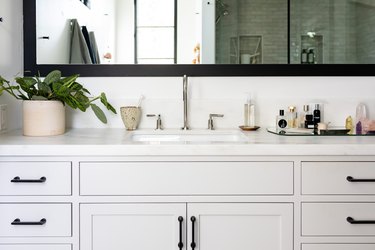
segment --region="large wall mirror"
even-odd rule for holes
[[[38,74],[44,75],[52,69],[61,69],[64,74],[78,73],[82,76],[181,76],[185,74],[194,76],[374,76],[375,52],[375,33],[372,29],[375,25],[375,0],[201,0],[24,0],[24,36],[25,74],[33,75]]]

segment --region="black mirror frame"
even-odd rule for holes
[[[36,0],[23,0],[24,28],[24,75],[31,76],[37,75],[44,76],[49,72],[53,70],[58,69],[62,71],[64,75],[71,75],[77,73],[84,77],[112,77],[137,76],[141,77],[152,76],[168,77],[169,76],[181,76],[185,75],[192,76],[269,76],[375,76],[375,64],[317,64],[311,65],[289,64],[268,64],[256,65],[226,64],[212,65],[209,64],[195,65],[180,64],[166,65],[77,65],[37,64],[36,55]],[[290,0],[288,0],[288,9],[290,9]],[[288,27],[290,22],[288,21]]]

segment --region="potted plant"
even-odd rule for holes
[[[24,135],[33,136],[43,136],[64,134],[65,130],[65,106],[67,105],[74,109],[78,109],[84,112],[90,107],[99,120],[104,123],[107,123],[107,119],[101,108],[94,103],[99,100],[108,110],[116,114],[116,110],[107,100],[105,93],[92,97],[89,91],[76,81],[79,75],[77,74],[63,78],[60,71],[56,70],[51,72],[43,79],[37,76],[33,77],[15,77],[16,84],[12,85],[0,75],[0,94],[5,91],[15,98],[23,101],[23,129]]]

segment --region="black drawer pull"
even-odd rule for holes
[[[178,217],[179,225],[179,239],[178,248],[181,250],[182,250],[184,246],[182,237],[183,233],[182,230],[183,232],[183,217],[181,216]]]
[[[47,178],[45,177],[44,176],[39,179],[22,179],[18,176],[14,177],[11,181],[11,182],[16,183],[42,183],[46,182]]]
[[[23,222],[18,218],[14,220],[11,224],[12,225],[42,225],[46,224],[47,220],[44,218],[43,218],[38,222]]]
[[[191,238],[192,236],[192,241],[190,245],[192,250],[194,250],[196,248],[195,237],[195,225],[196,217],[194,216],[193,215],[190,219],[192,223],[192,233]]]
[[[346,219],[348,223],[349,222],[351,224],[375,224],[375,220],[356,220],[351,217],[347,217]]]
[[[375,179],[358,179],[354,178],[351,176],[347,176],[347,181],[352,182],[375,182]]]

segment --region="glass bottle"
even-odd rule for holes
[[[308,54],[306,49],[302,49],[301,56],[301,64],[307,64],[308,62],[307,58],[307,54]]]
[[[309,64],[314,64],[315,62],[315,56],[314,49],[309,49],[307,56],[308,65]]]
[[[296,128],[297,126],[297,118],[296,107],[292,106],[289,107],[288,120],[288,128]]]
[[[286,132],[287,124],[288,126],[287,118],[285,117],[284,110],[280,110],[279,113],[279,114],[276,118],[276,132],[280,134],[285,134]]]
[[[249,92],[248,95],[246,103],[244,105],[244,126],[251,127],[255,127],[255,106],[252,102],[251,94]]]
[[[367,118],[367,110],[365,104],[361,103],[359,103],[356,108],[356,126],[355,124],[356,130],[356,134],[363,134],[363,124]]]

